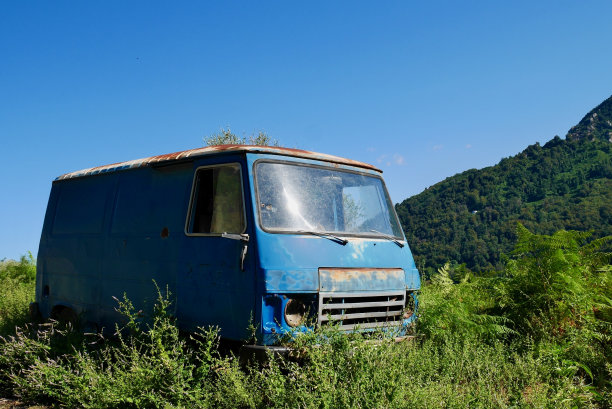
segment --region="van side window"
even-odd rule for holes
[[[245,220],[240,165],[235,164],[197,169],[192,196],[191,211],[187,232],[197,234],[242,233],[245,229]]]

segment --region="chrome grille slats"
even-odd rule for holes
[[[327,325],[331,323],[337,323],[341,329],[348,330],[358,328],[363,329],[398,325],[402,323],[402,315],[405,305],[405,291],[387,291],[385,292],[321,292],[319,296],[318,321],[320,325]]]

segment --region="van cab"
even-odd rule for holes
[[[258,345],[276,345],[281,334],[333,323],[348,331],[357,330],[368,331],[381,326],[402,337],[416,319],[416,292],[420,286],[419,275],[379,169],[368,164],[329,155],[279,147],[224,145],[190,150],[82,170],[60,176],[53,182],[42,233],[37,264],[36,303],[42,317],[74,317],[83,325],[112,329],[121,320],[114,297],[128,296],[137,309],[150,310],[157,296],[154,284],[173,293],[173,313],[180,328],[189,332],[201,326],[218,326],[222,337],[233,341],[250,338],[249,324],[256,324]]]

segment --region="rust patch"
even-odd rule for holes
[[[381,279],[385,278],[389,275],[395,275],[403,273],[403,269],[393,268],[382,268],[378,269],[362,268],[321,268],[320,271],[328,273],[328,275],[332,280],[340,282],[353,279],[357,277],[369,279]]]
[[[381,268],[377,269],[367,268],[319,268],[320,288],[321,291],[364,291],[362,290],[389,289],[404,286],[405,275],[404,270],[397,268]]]
[[[164,227],[161,232],[161,237],[163,238],[167,238],[169,235],[169,231],[167,227]]]
[[[150,157],[89,168],[59,176],[56,180],[68,179],[101,173],[111,172],[124,169],[143,167],[155,163],[170,162],[188,158],[194,158],[221,152],[249,152],[281,155],[330,162],[337,168],[340,164],[363,168],[382,173],[382,171],[374,166],[366,163],[331,155],[313,152],[299,149],[267,146],[239,145],[218,145],[170,153]]]

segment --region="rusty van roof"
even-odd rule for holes
[[[208,155],[219,153],[226,153],[244,152],[261,153],[278,155],[325,161],[333,163],[358,167],[376,171],[382,173],[382,171],[374,166],[366,163],[326,154],[319,153],[298,149],[268,146],[244,145],[217,145],[160,155],[139,159],[85,169],[61,175],[55,180],[60,180],[69,179],[92,175],[148,166],[155,164],[162,164],[186,160]]]

